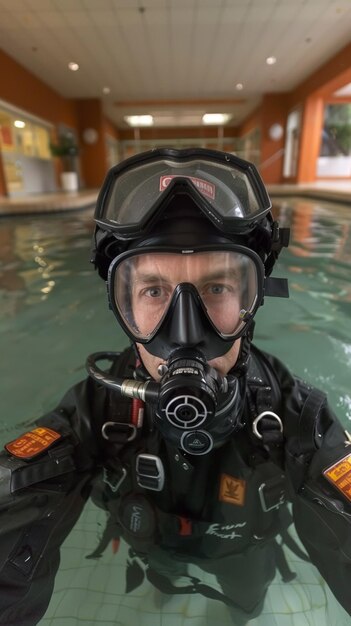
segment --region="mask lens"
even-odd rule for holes
[[[97,220],[110,225],[122,237],[130,238],[131,234],[143,232],[156,210],[160,207],[174,187],[181,184],[183,191],[195,195],[206,215],[217,224],[225,222],[225,230],[235,231],[236,227],[266,214],[270,210],[271,205],[260,177],[251,165],[233,156],[195,150],[192,157],[185,151],[161,151],[142,154],[138,161],[119,166],[111,171],[99,197],[95,215]]]
[[[148,340],[156,333],[172,301],[176,287],[184,283],[191,283],[196,288],[199,305],[215,327],[218,333],[224,337],[230,337],[240,332],[246,323],[244,317],[256,310],[259,285],[257,268],[253,259],[244,253],[233,251],[219,251],[215,250],[187,254],[156,252],[138,254],[126,258],[116,265],[110,277],[110,291],[115,304],[124,323],[136,339]]]

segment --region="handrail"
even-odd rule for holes
[[[275,161],[285,153],[285,149],[283,148],[282,148],[272,155],[262,163],[260,164],[259,168],[260,170],[266,167]]]

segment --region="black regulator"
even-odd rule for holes
[[[116,353],[94,353],[87,358],[87,368],[89,375],[101,384],[117,391],[124,396],[139,399],[151,406],[155,416],[155,424],[166,441],[192,455],[201,455],[206,454],[226,441],[233,432],[239,428],[242,406],[243,391],[239,379],[234,376],[223,376],[215,369],[209,365],[200,351],[188,350],[184,348],[178,348],[172,352],[167,362],[159,367],[160,382],[149,380],[145,381],[117,378],[98,368],[97,362],[101,360],[112,360]]]

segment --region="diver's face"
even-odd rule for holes
[[[194,285],[199,293],[213,324],[223,333],[230,334],[239,317],[241,306],[240,298],[241,286],[241,272],[234,258],[226,252],[219,252],[215,255],[205,252],[200,254],[143,254],[139,258],[133,269],[131,277],[131,291],[132,307],[135,323],[142,335],[147,335],[157,326],[169,304],[176,286],[181,283],[190,283]],[[240,348],[240,340],[237,340],[223,356],[214,359],[208,362],[224,376],[234,366],[237,360]],[[149,353],[144,345],[137,343],[141,358],[147,370],[154,379],[159,380],[158,367],[164,360]]]

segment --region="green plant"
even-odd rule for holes
[[[79,150],[74,137],[72,134],[66,134],[58,136],[58,140],[55,144],[53,141],[50,145],[51,154],[55,157],[61,158],[64,171],[75,171],[75,158],[78,154]]]

